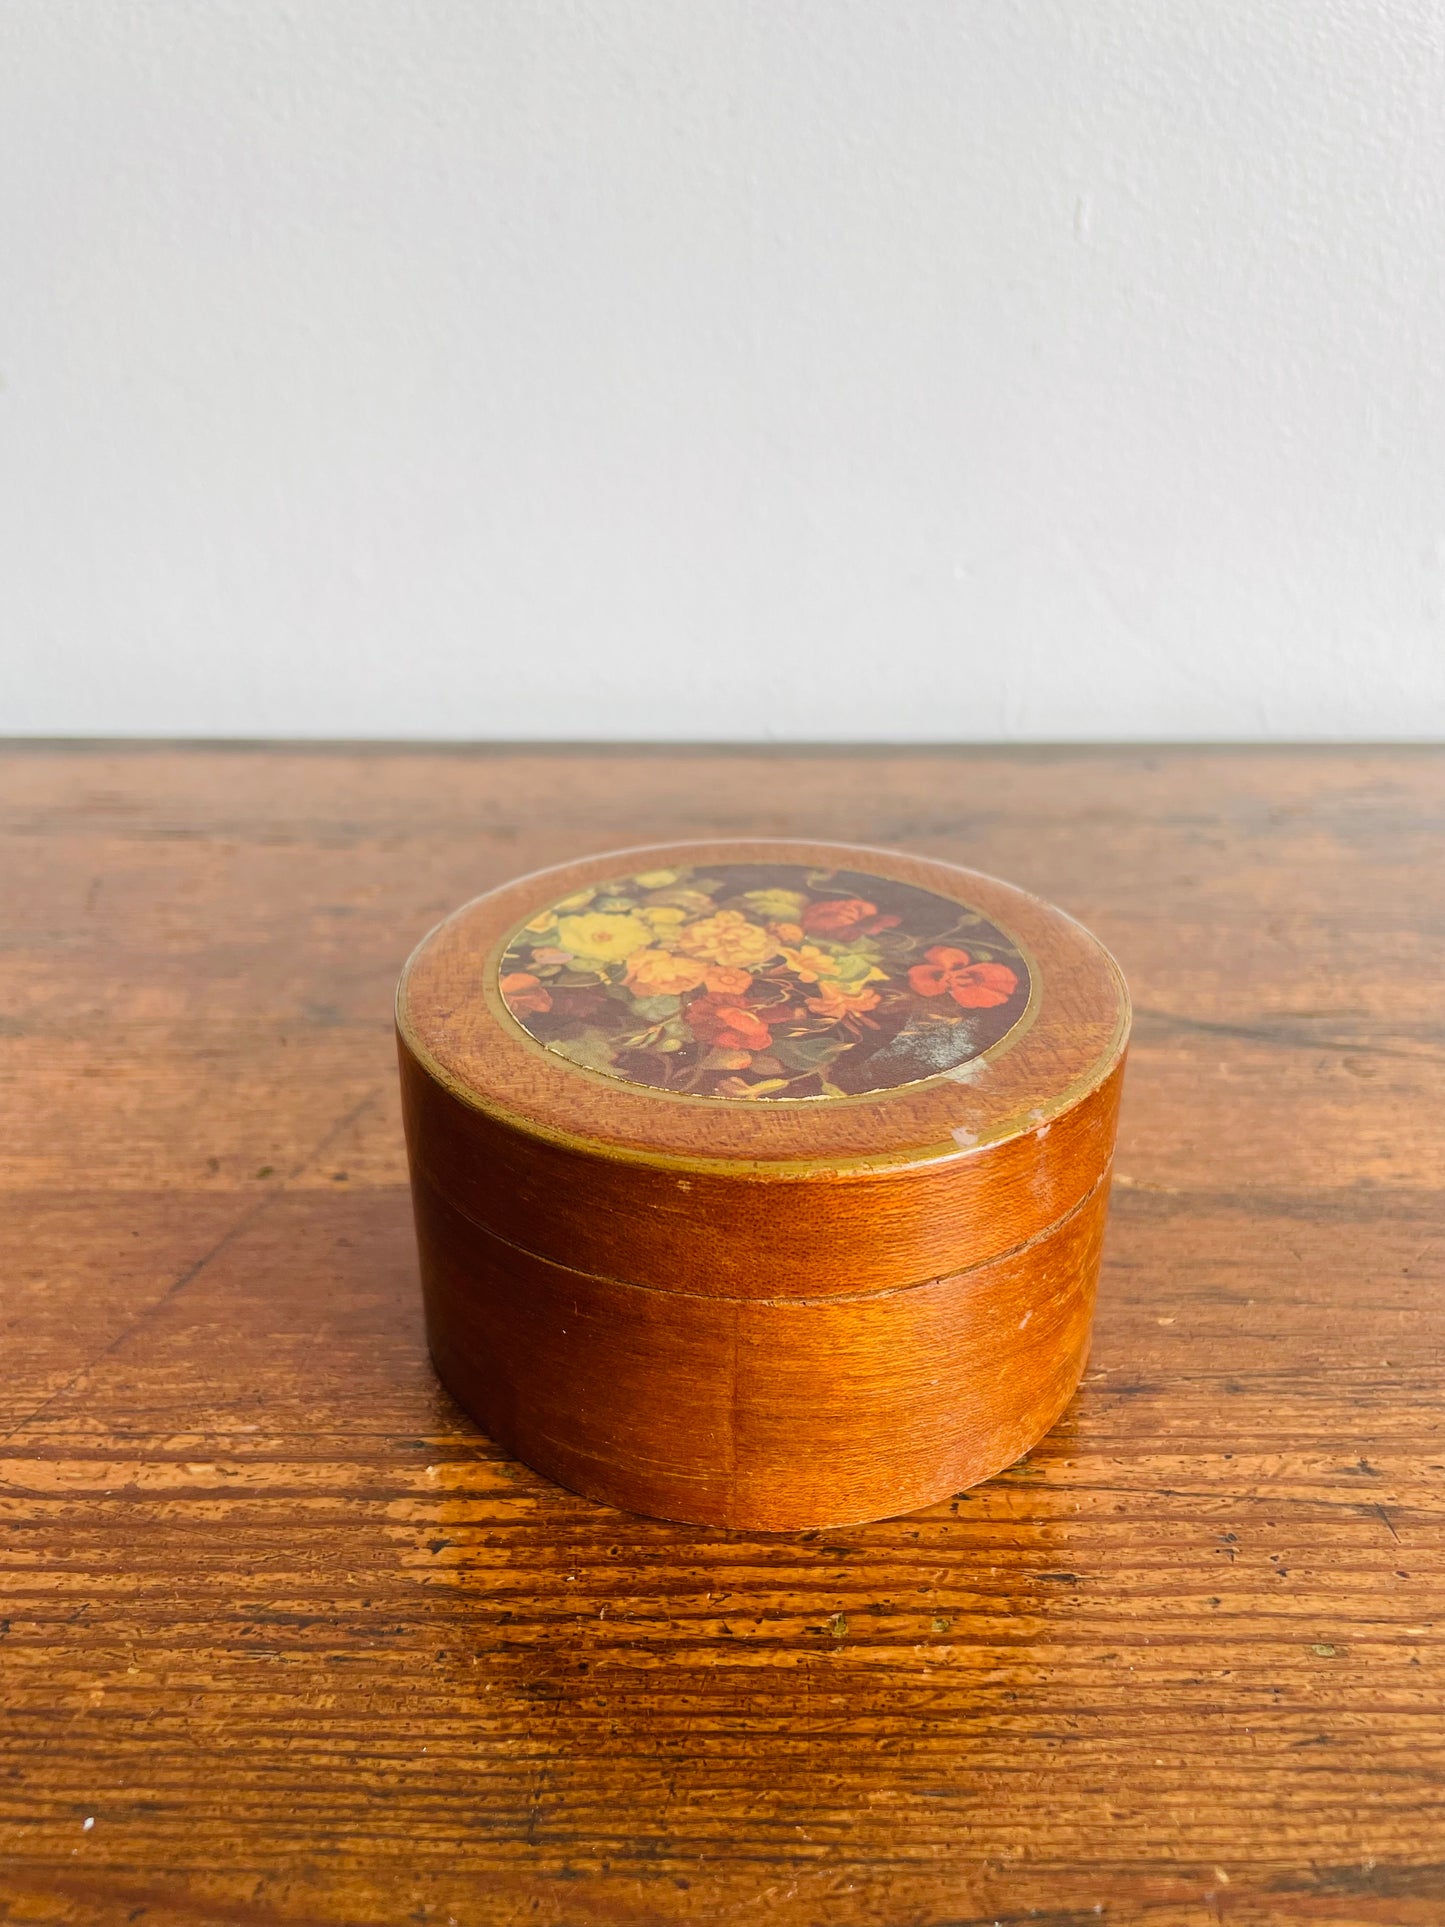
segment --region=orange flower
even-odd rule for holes
[[[806,999],[809,1011],[836,1021],[853,1014],[859,1014],[877,1007],[880,1000],[877,992],[867,987],[849,992],[836,982],[829,981],[819,984],[817,995]]]
[[[553,1006],[550,993],[534,974],[526,972],[516,972],[500,977],[499,988],[511,1011],[516,1015],[549,1012]]]
[[[748,990],[752,982],[750,974],[745,970],[718,965],[707,969],[704,980],[709,992],[722,997],[736,998]]]
[[[728,1050],[759,1051],[767,1049],[771,1043],[771,1035],[766,1023],[756,1011],[719,997],[704,995],[687,1004],[684,1013],[689,1026],[700,1040],[714,1047]]]
[[[972,963],[968,952],[944,946],[936,946],[925,952],[926,962],[912,967],[909,972],[910,985],[918,994],[929,997],[948,993],[959,1006],[967,1008],[991,1008],[1004,1004],[1018,987],[1017,974],[1006,965],[994,962]]]
[[[632,952],[627,961],[627,984],[636,993],[645,997],[664,995],[680,995],[697,988],[703,983],[706,973],[702,963],[656,948],[646,948]]]

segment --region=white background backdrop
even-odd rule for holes
[[[1445,736],[1445,14],[1421,0],[684,0],[4,0],[0,30],[0,732],[570,738],[1235,738]]]

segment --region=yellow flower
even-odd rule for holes
[[[526,931],[537,934],[545,934],[554,929],[557,923],[557,917],[555,912],[549,910],[540,914],[525,925]]]
[[[655,941],[676,936],[678,926],[686,921],[686,912],[678,907],[660,905],[645,905],[638,913],[653,930]]]
[[[645,889],[658,889],[665,888],[677,882],[678,878],[676,870],[659,869],[637,874],[631,881]]]
[[[769,933],[736,911],[723,911],[688,926],[679,936],[679,947],[689,954],[725,965],[745,967],[759,965],[779,953],[777,942]]]
[[[627,961],[627,984],[641,996],[680,995],[697,988],[704,981],[705,967],[701,962],[654,948],[643,948],[632,952]]]
[[[597,893],[595,887],[588,887],[571,895],[552,906],[552,913],[575,912],[589,904]]]
[[[781,921],[795,924],[802,915],[808,900],[802,893],[778,888],[765,888],[746,892],[742,899],[753,913],[765,921]]]
[[[558,932],[559,943],[575,955],[591,960],[611,961],[626,958],[650,941],[650,930],[639,918],[629,913],[593,912],[560,918]]]
[[[833,957],[816,946],[805,944],[798,948],[784,947],[782,954],[790,969],[805,983],[814,983],[823,978],[836,978],[838,974]]]

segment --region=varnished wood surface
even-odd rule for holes
[[[27,748],[5,755],[0,1327],[0,1920],[66,1923],[640,1923],[681,1921],[931,1927],[1002,1921],[1436,1927],[1445,1917],[1445,1644],[1441,1536],[1445,1110],[1438,965],[1445,928],[1445,757],[1429,751],[878,753],[106,751]],[[828,835],[905,847],[1009,876],[1081,917],[1120,957],[1137,1012],[1092,1357],[1078,1398],[1025,1465],[929,1512],[847,1532],[761,1536],[648,1523],[571,1498],[507,1460],[458,1415],[426,1365],[397,1108],[389,1006],[398,964],[425,923],[505,876],[588,849],[700,833]]]
[[[678,1287],[680,1252],[688,1253],[693,1290],[735,1298],[813,1297],[888,1289],[996,1259],[1046,1230],[1082,1200],[1107,1165],[1115,1138],[1123,1066],[1042,1132],[1021,1132],[979,1156],[931,1160],[822,1183],[749,1174],[714,1174],[693,1167],[679,1188],[677,1168],[643,1161],[609,1169],[567,1147],[525,1136],[466,1106],[429,1077],[403,1047],[401,1053],[402,1103],[419,1170],[472,1220],[552,1261],[665,1290]]]
[[[531,1465],[588,1497],[660,1518],[774,1530],[877,1520],[937,1502],[1012,1464],[1054,1424],[1078,1384],[1086,1360],[1107,1200],[1104,1178],[1083,1205],[1032,1245],[972,1271],[862,1298],[747,1300],[651,1290],[554,1266],[484,1234],[421,1180],[414,1191],[431,1353],[443,1380],[491,1437]]]

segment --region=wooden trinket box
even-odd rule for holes
[[[397,995],[401,1075],[429,1338],[440,1378],[493,1438],[546,1475],[601,1502],[678,1520],[757,1529],[845,1524],[917,1509],[1013,1463],[1056,1422],[1079,1381],[1087,1351],[1130,1013],[1120,970],[1096,940],[1064,914],[1007,884],[933,860],[821,842],[741,841],[670,845],[590,858],[516,881],[465,906],[426,937],[406,966]]]

